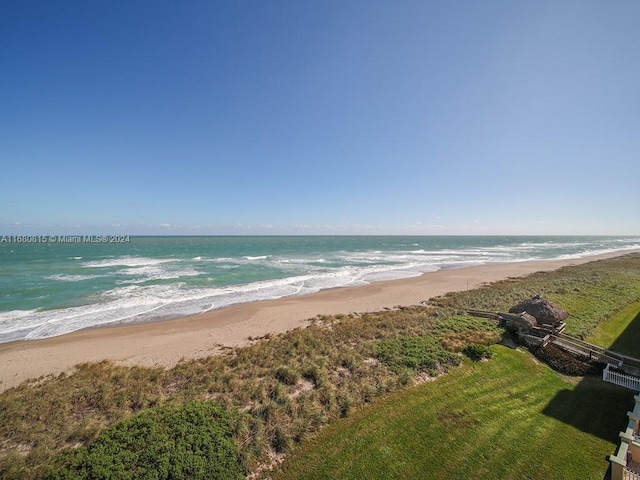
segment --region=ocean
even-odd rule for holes
[[[415,276],[442,269],[502,262],[517,262],[538,259],[561,259],[640,248],[640,237],[440,236],[183,236],[73,236],[2,236],[0,240],[0,343],[50,337],[89,327],[155,321],[186,316],[245,302],[308,294],[319,290]]]

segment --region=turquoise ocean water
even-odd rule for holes
[[[0,342],[55,336],[83,328],[123,323],[154,321],[199,313],[238,303],[312,293],[324,289],[415,276],[440,269],[500,262],[515,262],[536,259],[575,258],[587,255],[640,248],[640,237],[580,237],[432,236],[420,237],[382,236],[288,237],[284,236],[228,237],[5,237],[0,240]]]

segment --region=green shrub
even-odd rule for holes
[[[400,336],[398,337],[380,342],[377,346],[377,355],[378,359],[392,370],[397,372],[401,372],[407,369],[415,371],[426,371],[431,374],[436,374],[439,367],[446,369],[450,365],[459,365],[459,360],[456,355],[446,351],[442,346],[435,338],[427,336]]]
[[[222,408],[211,403],[193,402],[180,406],[165,406],[151,409],[116,424],[104,431],[93,444],[64,453],[57,458],[58,468],[52,470],[45,478],[53,480],[72,479],[155,479],[239,479],[243,477],[237,446],[232,436],[234,419]]]
[[[475,361],[479,361],[483,359],[488,359],[492,358],[493,354],[491,348],[485,345],[477,344],[470,344],[465,347],[462,352],[472,360]]]

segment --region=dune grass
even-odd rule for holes
[[[628,391],[591,379],[579,386],[566,380],[522,351],[493,346],[494,360],[472,363],[466,360],[464,366],[436,380],[389,395],[360,410],[348,418],[337,421],[291,454],[274,477],[279,480],[340,478],[345,479],[375,478],[380,479],[417,478],[440,479],[518,479],[547,480],[586,479],[601,480],[608,466],[604,456],[613,452],[619,428],[623,423],[632,398]],[[559,395],[562,405],[553,405]]]
[[[413,341],[397,341],[403,338],[428,338],[420,348],[425,356],[437,361],[424,364],[431,373],[447,371],[450,357],[472,344],[489,345],[500,340],[502,331],[489,321],[458,314],[465,308],[503,310],[534,294],[541,294],[571,312],[566,326],[570,332],[585,337],[602,323],[632,304],[640,302],[640,254],[626,256],[507,280],[469,291],[449,294],[432,300],[430,306],[413,306],[375,313],[318,317],[307,327],[276,336],[267,336],[246,347],[230,349],[221,355],[184,362],[171,369],[116,366],[108,362],[80,365],[74,374],[30,382],[0,394],[0,479],[36,479],[48,472],[60,452],[92,444],[104,430],[146,410],[169,403],[178,405],[196,401],[214,401],[231,412],[243,411],[242,424],[234,431],[244,473],[259,472],[257,478],[269,476],[261,468],[272,459],[289,452],[325,426],[359,411],[360,407],[414,383],[422,366],[417,362],[418,368],[390,368],[380,355],[380,345],[391,346],[391,351],[402,351],[413,357]],[[433,385],[468,371],[485,368],[483,363],[454,369]],[[528,464],[528,449],[512,450],[512,462]],[[443,448],[455,455],[455,437],[442,437]],[[563,412],[562,405],[548,399],[553,412]],[[510,380],[514,387],[527,376],[515,375]],[[470,464],[481,468],[482,462],[471,457]],[[540,406],[526,403],[525,413]],[[620,427],[619,422],[610,417],[616,433]],[[498,356],[487,365],[497,365],[503,360]],[[458,387],[463,392],[468,386],[462,382]],[[466,406],[457,417],[471,411]],[[598,462],[593,471],[598,473],[602,466]],[[483,418],[475,413],[472,417],[479,421]],[[587,394],[600,395],[597,389]]]

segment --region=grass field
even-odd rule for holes
[[[636,302],[623,309],[615,315],[609,320],[600,324],[593,334],[588,337],[588,341],[595,344],[633,357],[640,358],[640,322],[640,302]]]
[[[608,466],[605,456],[614,452],[619,430],[625,422],[626,413],[632,403],[632,394],[628,391],[602,382],[596,377],[571,382],[539,363],[527,352],[494,345],[494,358],[487,362],[472,363],[468,361],[461,367],[434,381],[397,392],[359,410],[349,418],[339,420],[290,455],[275,478],[280,480],[341,478],[346,479],[374,478],[379,479],[415,478],[432,479],[518,479],[545,480],[588,479],[601,480]]]

